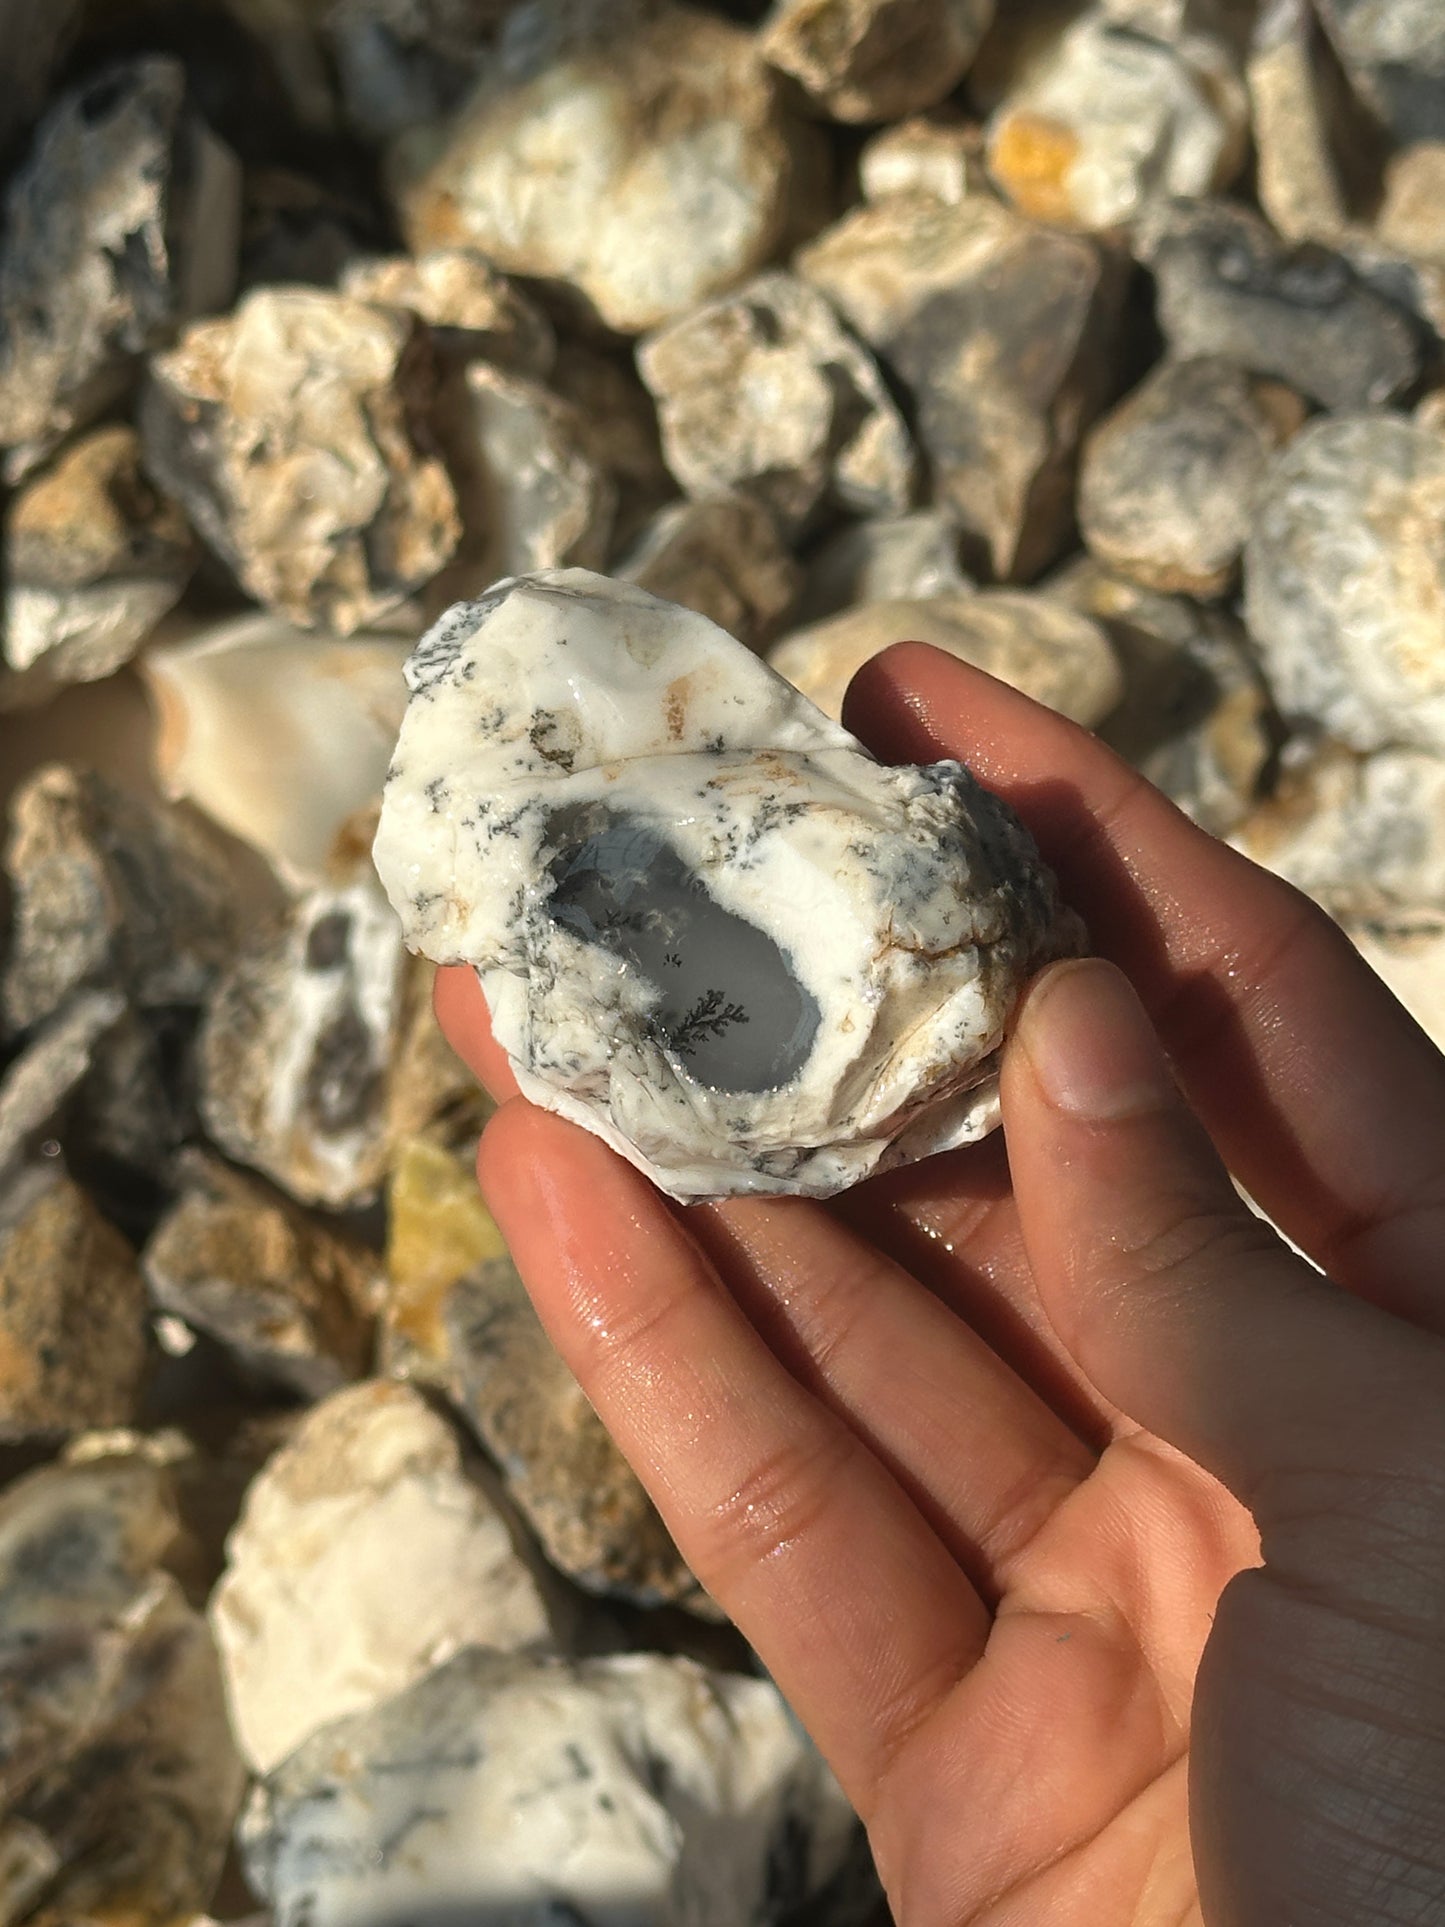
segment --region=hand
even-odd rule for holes
[[[1031,986],[1005,1053],[1001,1139],[876,1179],[838,1201],[739,1200],[678,1211],[591,1135],[515,1100],[492,1120],[479,1154],[482,1185],[550,1333],[653,1496],[691,1566],[755,1646],[863,1814],[896,1918],[907,1927],[1304,1927],[1445,1921],[1445,1062],[1309,901],[1204,834],[1087,734],[998,683],[914,644],[869,665],[853,685],[848,721],[880,755],[901,762],[959,756],[1026,819],[1105,958],[1052,967]],[[441,974],[437,1005],[456,1045],[503,1095],[511,1086],[470,972]],[[1329,1274],[1321,1275],[1239,1200],[1220,1156],[1266,1213]]]

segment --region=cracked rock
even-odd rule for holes
[[[1060,35],[1047,56],[1031,64],[1021,85],[1011,91],[989,122],[987,160],[993,178],[1022,212],[1041,220],[1099,230],[1130,222],[1149,204],[1168,197],[1210,194],[1228,187],[1243,164],[1248,138],[1248,101],[1230,50],[1213,37],[1191,32],[1170,44],[1118,26],[1100,11],[1089,11]]]
[[[371,1254],[299,1212],[285,1197],[197,1152],[183,1160],[180,1196],[157,1227],[142,1253],[143,1271],[155,1306],[214,1338],[250,1376],[316,1399],[365,1374],[370,1357],[372,1316],[380,1291],[379,1269]]]
[[[25,1029],[58,1011],[73,989],[88,984],[119,987],[138,1006],[196,1003],[204,997],[234,942],[236,909],[230,876],[218,849],[200,829],[178,815],[149,805],[85,771],[54,764],[38,770],[15,792],[5,864],[16,898],[11,952],[3,982],[3,1011],[14,1028]]]
[[[197,546],[176,505],[162,497],[141,469],[138,437],[130,427],[118,424],[94,431],[68,447],[49,470],[31,479],[10,505],[5,528],[4,662],[17,674],[12,682],[0,677],[0,702],[42,700],[60,685],[103,678],[125,663],[179,598],[195,567]]]
[[[685,313],[762,265],[787,237],[794,211],[789,201],[814,169],[811,129],[789,120],[781,103],[781,83],[759,56],[752,34],[711,15],[676,6],[604,10],[600,28],[584,19],[528,60],[500,61],[450,123],[405,135],[392,149],[391,180],[412,251],[464,245],[479,247],[505,271],[565,281],[582,293],[608,327],[638,333]],[[552,191],[535,192],[540,169]]]
[[[411,314],[373,307],[328,291],[296,287],[252,292],[231,316],[192,325],[175,349],[156,358],[141,417],[148,465],[253,597],[305,628],[324,627],[345,634],[374,621],[438,574],[457,546],[460,530],[451,483],[431,448],[425,418],[432,399],[433,370],[427,334]]]
[[[674,504],[661,510],[643,532],[641,540],[614,568],[613,574],[665,599],[705,615],[752,648],[760,648],[771,638],[796,597],[802,572],[783,542],[774,519],[760,501],[745,493],[727,492]]]
[[[341,279],[342,292],[357,300],[409,309],[430,326],[438,356],[444,364],[484,360],[495,367],[522,376],[545,380],[556,360],[557,346],[553,326],[543,311],[482,254],[470,248],[442,248],[415,258],[404,256],[371,258],[352,263]]]
[[[1321,730],[1362,751],[1400,743],[1445,750],[1445,437],[1409,419],[1381,411],[1338,416],[1314,421],[1277,460],[1258,502],[1245,559],[1245,616],[1284,716]]]
[[[790,274],[771,270],[729,296],[678,321],[640,345],[637,366],[658,403],[664,449],[669,466],[688,493],[697,496],[736,487],[758,495],[785,531],[798,532],[826,505],[866,514],[901,513],[910,503],[915,465],[908,433],[871,357],[844,329],[822,294]]]
[[[58,100],[39,129],[30,156],[9,187],[0,237],[0,449],[7,449],[5,472],[16,480],[75,428],[85,426],[125,391],[144,354],[167,341],[189,317],[226,304],[234,284],[240,219],[240,173],[232,154],[205,127],[187,98],[185,75],[177,62],[157,56],[107,67]]]
[[[536,1557],[518,1552],[487,1471],[464,1454],[454,1430],[412,1386],[372,1381],[338,1392],[311,1410],[250,1486],[227,1548],[227,1567],[209,1607],[239,1744],[253,1770],[268,1774],[315,1731],[338,1719],[372,1710],[466,1646],[511,1652],[553,1644],[555,1594]]]
[[[770,63],[795,77],[818,109],[841,122],[890,120],[932,106],[955,88],[966,72],[994,16],[994,0],[779,0],[762,28],[761,49]]]
[[[1236,579],[1240,554],[1252,526],[1254,506],[1276,451],[1302,427],[1307,410],[1298,396],[1280,383],[1255,378],[1219,359],[1163,363],[1093,431],[1086,444],[1080,472],[1079,521],[1088,548],[1101,560],[1149,587],[1207,598],[1224,594]]]
[[[1260,218],[1239,206],[1217,203],[1178,203],[1162,210],[1140,231],[1139,249],[1157,281],[1159,318],[1173,354],[1179,359],[1218,356],[1252,372],[1284,381],[1329,410],[1343,410],[1390,402],[1417,381],[1422,365],[1416,334],[1405,314],[1368,284],[1344,256],[1313,242],[1292,248],[1279,241]]]
[[[801,251],[796,264],[909,387],[916,408],[918,437],[932,465],[935,494],[983,549],[999,578],[1030,578],[1058,553],[1072,531],[1074,471],[1079,435],[1103,404],[1112,378],[1108,361],[1123,294],[1122,262],[1090,237],[1045,229],[980,196],[952,206],[918,195],[900,195],[857,209]]]

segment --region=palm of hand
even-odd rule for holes
[[[1304,901],[1194,830],[1081,732],[959,666],[910,649],[865,676],[877,748],[915,761],[954,752],[1021,808],[1106,952],[1126,964],[1170,1042],[1181,1078],[1242,1182],[1344,1289],[1320,1281],[1239,1205],[1212,1150],[1093,964],[1060,975],[1108,1033],[1112,1100],[1097,1117],[1060,1104],[1034,1060],[1067,989],[1030,999],[1004,1065],[1007,1164],[1000,1140],[880,1179],[828,1207],[800,1200],[735,1201],[679,1214],[594,1139],[521,1103],[505,1105],[483,1140],[481,1177],[546,1324],[656,1500],[692,1566],[755,1644],[863,1812],[897,1918],[908,1927],[1104,1927],[1427,1919],[1409,1895],[1445,1892],[1445,1849],[1418,1852],[1418,1814],[1445,1798],[1445,1675],[1418,1662],[1440,1631],[1445,1467],[1445,1318],[1436,1255],[1445,1226],[1445,1068]],[[437,1004],[454,1040],[500,1093],[510,1086],[468,974],[442,974]]]

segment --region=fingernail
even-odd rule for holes
[[[1029,992],[1015,1033],[1043,1093],[1058,1109],[1083,1119],[1111,1120],[1153,1111],[1176,1102],[1177,1092],[1165,1055],[1131,985],[1114,967],[1098,959],[1077,959],[1050,967]]]

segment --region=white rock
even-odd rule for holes
[[[317,1728],[387,1700],[464,1647],[479,1645],[508,1652],[552,1643],[552,1619],[537,1576],[516,1550],[507,1524],[479,1470],[465,1465],[457,1436],[415,1388],[375,1380],[340,1391],[312,1409],[251,1485],[210,1610],[238,1744],[254,1771],[268,1772]]]
[[[994,0],[779,0],[762,31],[762,50],[772,63],[795,77],[822,111],[843,122],[888,120],[933,105],[953,90],[966,71],[994,17]]]
[[[1358,928],[1350,932],[1357,948],[1441,1052],[1445,1052],[1445,920],[1422,920],[1417,928],[1402,930]]]
[[[941,115],[916,117],[887,127],[869,140],[859,154],[859,180],[865,200],[878,201],[898,193],[924,193],[949,204],[958,204],[971,194],[992,192],[983,161],[983,136],[978,124]]]
[[[839,717],[848,684],[865,663],[891,645],[905,639],[925,642],[987,671],[1071,719],[1093,726],[1111,711],[1124,691],[1120,668],[1106,635],[1092,620],[1037,593],[1001,591],[944,594],[928,599],[897,599],[868,604],[792,634],[768,653],[768,663],[829,716]]]
[[[422,1927],[495,1921],[497,1927],[559,1927],[564,1920],[618,1927],[765,1927],[824,1886],[848,1856],[855,1822],[840,1792],[770,1681],[710,1673],[686,1658],[634,1654],[569,1664],[466,1651],[387,1705],[319,1732],[260,1788],[241,1829],[248,1873],[275,1907],[277,1927],[350,1927],[404,1921]]]
[[[948,509],[933,507],[901,516],[872,519],[846,526],[811,555],[805,587],[796,612],[798,626],[810,625],[860,604],[901,599],[929,598],[975,587],[959,563],[964,530]]]
[[[155,756],[160,784],[170,799],[188,799],[226,829],[261,851],[290,885],[321,882],[348,817],[378,800],[406,699],[402,669],[410,644],[384,637],[317,638],[265,614],[242,618],[148,653],[140,665],[158,714]]]
[[[678,1199],[746,1191],[830,1194],[878,1169],[981,1137],[997,1120],[995,1058],[1012,1005],[1031,971],[1081,940],[1021,826],[957,764],[886,770],[722,630],[638,590],[575,569],[504,582],[478,603],[457,607],[422,640],[407,670],[413,693],[386,794],[374,857],[412,945],[438,961],[473,964],[524,1095],[594,1131]]]

